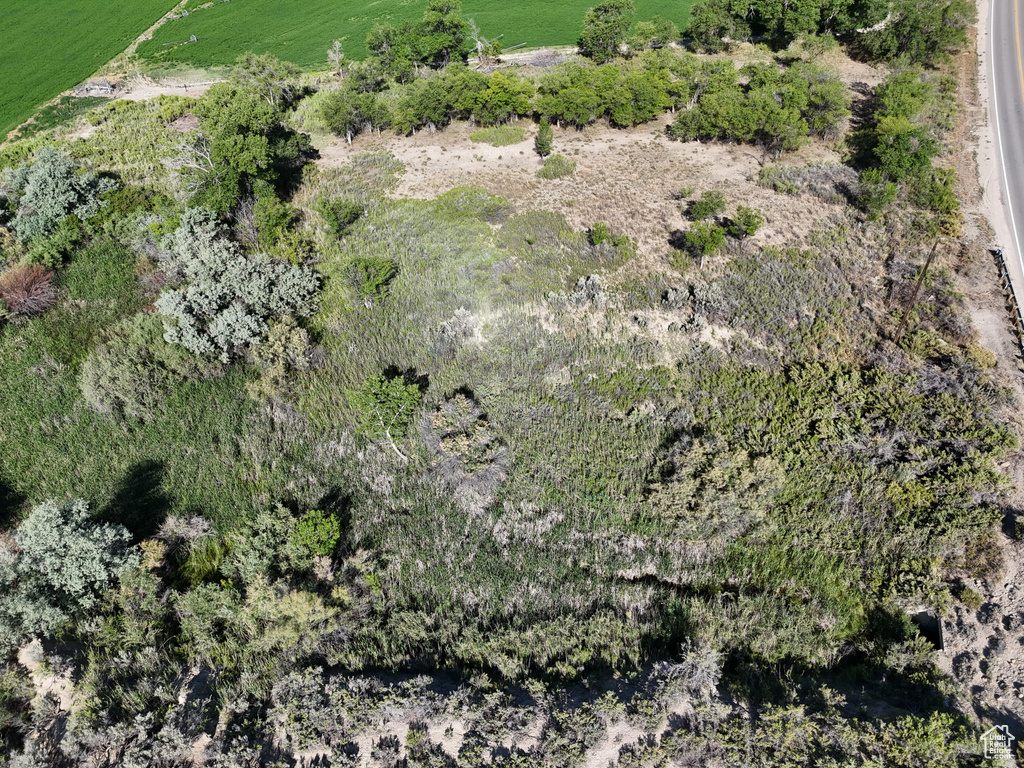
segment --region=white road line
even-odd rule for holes
[[[1017,259],[1021,269],[1022,275],[1024,275],[1024,255],[1021,250],[1014,218],[1013,205],[1009,188],[1009,178],[1006,171],[1005,160],[999,127],[997,85],[995,70],[995,46],[994,27],[995,5],[998,0],[990,0],[989,7],[989,38],[988,53],[990,60],[993,118],[997,143],[1002,171],[1003,190],[1005,199],[1005,203],[1009,213],[1011,232],[1017,254]]]

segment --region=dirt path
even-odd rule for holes
[[[164,95],[174,95],[192,97],[197,97],[202,95],[214,84],[221,80],[210,80],[195,82],[186,82],[180,79],[176,82],[168,81],[156,81],[143,77],[137,77],[126,83],[123,90],[117,94],[115,98],[139,101],[146,100]]]
[[[126,49],[121,55],[126,57],[135,53],[139,44],[144,41],[150,40],[158,29],[166,23],[176,17],[181,10],[186,6],[188,0],[180,0],[176,6],[169,11],[149,28],[137,37]]]

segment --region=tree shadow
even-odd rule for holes
[[[23,506],[27,499],[27,497],[11,488],[5,481],[0,480],[0,529],[7,529],[13,526],[18,520]]]
[[[394,365],[390,365],[383,370],[383,374],[386,379],[390,381],[399,378],[401,378],[406,386],[416,386],[419,390],[421,394],[425,394],[429,387],[429,375],[425,373],[418,373],[417,368],[412,368],[402,369]]]
[[[676,229],[670,233],[667,243],[675,250],[684,251],[688,250],[688,245],[686,237],[686,232],[682,230]]]
[[[162,479],[164,472],[164,462],[148,459],[132,464],[121,481],[109,503],[100,513],[101,518],[109,522],[121,524],[128,528],[135,539],[140,540],[154,535],[170,507],[170,501],[164,494],[162,488]]]

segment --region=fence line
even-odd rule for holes
[[[1021,307],[1008,272],[1004,254],[1002,249],[998,249],[995,253],[999,269],[1000,285],[1003,291],[1007,309],[1010,313],[1010,319],[1016,336],[1020,354],[1017,357],[1018,368],[1024,371],[1024,322]]]

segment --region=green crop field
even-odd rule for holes
[[[269,53],[306,68],[326,63],[326,52],[335,39],[342,39],[347,57],[358,60],[366,54],[365,39],[374,22],[396,22],[421,18],[427,0],[310,0],[300,3],[284,3],[279,0],[233,0],[206,7],[163,25],[155,37],[139,46],[139,54],[153,61],[204,66],[230,64],[243,52]],[[461,15],[475,20],[484,36],[491,38],[504,33],[503,43],[508,46],[524,43],[529,47],[570,44],[576,42],[585,12],[596,0],[523,0],[517,3],[501,3],[490,0],[464,0]],[[682,26],[688,19],[693,0],[637,0],[637,18],[643,20],[658,14]],[[187,40],[194,35],[198,41],[174,45],[165,44]]]
[[[133,0],[129,3],[113,3],[100,0],[6,0],[3,4],[3,22],[0,26],[0,137],[28,118],[36,107],[86,78],[123,50],[141,33],[175,5],[174,0]]]

